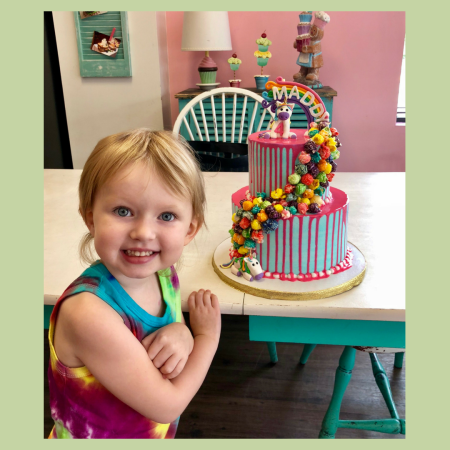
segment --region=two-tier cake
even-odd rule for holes
[[[248,138],[249,162],[249,185],[242,188],[232,195],[232,217],[230,262],[220,267],[231,268],[236,276],[242,275],[249,280],[268,278],[286,281],[307,281],[324,278],[350,268],[352,264],[352,253],[347,244],[349,198],[344,191],[330,186],[337,168],[336,160],[340,157],[338,131],[332,127],[324,105],[318,94],[308,87],[295,82],[285,82],[280,76],[275,82],[267,82],[263,105],[272,116],[268,130],[251,134]],[[289,120],[294,107],[302,108],[308,120],[308,129],[290,129]]]

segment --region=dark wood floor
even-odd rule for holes
[[[252,438],[289,438],[294,439],[317,438],[332,392],[336,368],[343,346],[317,346],[307,364],[301,367],[298,362],[303,346],[299,344],[277,344],[279,362],[271,365],[266,344],[248,341],[248,317],[224,315],[222,319],[222,333],[219,347],[207,377],[200,390],[181,417],[176,438],[215,438],[219,439]],[[357,351],[352,378],[343,400],[340,419],[377,419],[390,417],[387,408],[373,378],[369,355]],[[378,355],[390,380],[393,395],[400,417],[405,417],[405,362],[403,369],[393,369],[394,355]],[[339,429],[335,438],[374,438],[403,439],[403,435],[391,435],[366,431]],[[48,402],[48,385],[45,375],[44,396],[44,437],[48,436],[52,426]],[[44,334],[45,373],[47,368],[49,355],[46,330]]]

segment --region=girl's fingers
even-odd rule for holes
[[[190,295],[188,299],[188,301],[189,311],[193,311],[195,308],[195,304],[196,294],[197,294],[194,290]]]
[[[203,297],[203,303],[205,307],[211,306],[211,292],[210,290],[206,290]]]
[[[213,308],[221,309],[220,308],[218,298],[215,294],[211,294],[211,304]]]
[[[151,360],[153,361],[155,357],[156,357],[163,347],[163,345],[161,341],[160,340],[156,340],[156,342],[153,338],[152,342],[148,348],[148,350],[147,352],[150,359]],[[156,338],[156,334],[158,333],[154,333]]]
[[[196,293],[196,306],[199,307],[203,306],[203,298],[205,290],[201,289]]]
[[[179,363],[180,362],[180,358],[175,355],[173,355],[168,359],[166,360],[164,364],[160,367],[160,372],[164,375],[171,375]]]
[[[159,369],[173,356],[173,351],[172,351],[167,347],[165,347],[159,352],[153,360],[152,360],[155,367]]]
[[[176,366],[171,372],[167,374],[163,374],[163,377],[170,380],[178,376],[182,371],[187,361],[186,359],[181,359]]]

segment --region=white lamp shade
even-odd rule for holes
[[[232,46],[230,32],[228,16],[228,12],[216,12],[197,11],[195,12],[184,12],[182,39],[182,51],[221,51],[232,50]]]

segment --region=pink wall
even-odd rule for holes
[[[405,12],[330,12],[331,21],[326,27],[322,46],[324,65],[320,73],[322,84],[330,86],[339,93],[334,99],[333,124],[339,131],[343,145],[339,171],[405,171],[405,127],[396,126],[396,112],[405,30]],[[229,12],[229,17],[233,51],[211,53],[219,68],[216,81],[221,83],[221,87],[227,87],[232,76],[227,60],[234,51],[242,61],[237,77],[242,79],[241,87],[255,87],[253,76],[261,72],[253,54],[257,47],[255,42],[264,30],[273,43],[270,49],[273,56],[263,71],[274,79],[279,76],[291,81],[299,67],[295,62],[298,54],[292,45],[297,34],[298,12]],[[197,68],[204,52],[181,52],[183,12],[166,12],[169,72],[169,83],[172,123],[174,123],[178,114],[178,101],[174,98],[175,94],[200,82]]]

